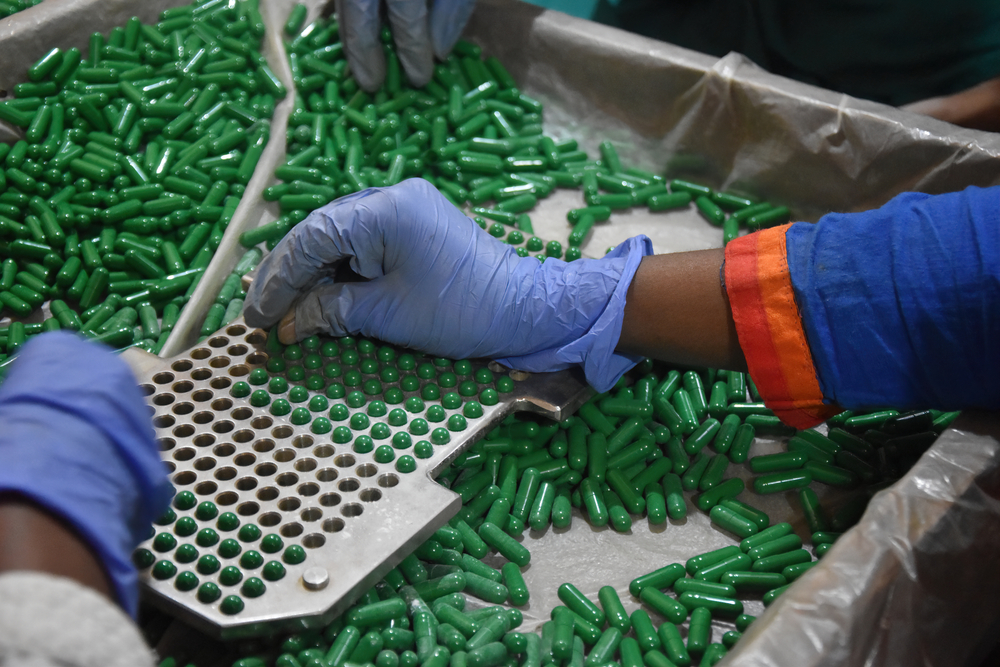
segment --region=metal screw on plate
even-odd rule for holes
[[[319,591],[326,587],[329,582],[329,573],[325,568],[319,567],[311,567],[302,576],[302,582],[306,589],[312,591]]]

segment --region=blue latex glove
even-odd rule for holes
[[[246,299],[246,323],[267,328],[277,323],[294,302],[294,332],[298,339],[323,331],[338,336],[359,334],[449,358],[492,358],[517,369],[542,373],[581,365],[589,383],[601,392],[608,389],[641,358],[614,353],[621,331],[627,289],[642,257],[652,253],[651,241],[643,235],[628,240],[600,260],[582,259],[569,263],[555,259],[520,258],[510,246],[490,236],[423,179],[411,179],[395,186],[367,190],[341,199],[313,213],[293,229],[262,263]],[[332,267],[344,260],[369,282],[334,283],[330,278]]]
[[[434,56],[445,59],[458,39],[474,8],[475,0],[435,0],[429,12],[426,0],[386,0],[388,19],[396,45],[396,52],[411,85],[423,87],[432,78]],[[379,13],[381,0],[336,0],[336,8],[342,39],[352,72],[360,87],[372,93],[382,85],[386,72],[385,57],[380,39],[381,19]]]
[[[41,335],[25,345],[0,388],[0,492],[19,493],[69,522],[81,534],[104,565],[122,607],[134,617],[138,606],[137,574],[131,560],[132,550],[147,536],[152,521],[165,510],[172,493],[154,438],[149,409],[128,366],[107,349],[68,333],[55,332]]]

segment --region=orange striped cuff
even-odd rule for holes
[[[824,402],[812,356],[794,297],[786,255],[785,232],[790,225],[783,225],[738,238],[727,244],[725,252],[725,284],[739,339],[752,378],[766,405],[784,422],[799,429],[811,428],[842,410]]]

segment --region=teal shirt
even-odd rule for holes
[[[738,50],[769,71],[851,95],[897,105],[963,90],[1000,74],[1000,0],[803,0],[619,0],[601,0],[594,19],[719,57]]]

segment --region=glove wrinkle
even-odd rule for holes
[[[388,16],[396,46],[396,53],[411,85],[420,89],[428,82],[433,74],[433,56],[428,26],[427,4],[425,0],[389,0],[387,4]]]
[[[379,34],[381,23],[379,14],[380,0],[336,0],[336,6],[344,48],[348,58],[351,71],[360,87],[368,92],[374,92],[381,86],[385,76],[385,59]]]
[[[445,60],[459,38],[475,6],[475,0],[436,0],[431,10],[430,17],[430,31],[434,54],[438,59]]]

